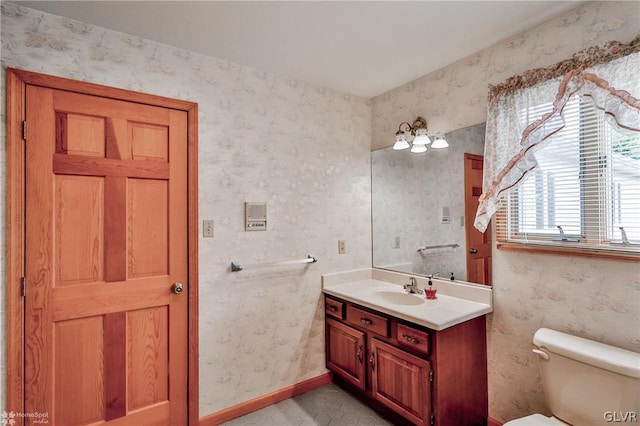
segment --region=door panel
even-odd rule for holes
[[[103,281],[104,265],[104,253],[102,244],[104,228],[104,178],[83,176],[55,175],[54,220],[57,225],[55,231],[56,242],[54,246],[56,263],[55,264],[56,274],[55,285],[60,286],[99,281]]]
[[[131,152],[132,159],[139,160],[143,160],[160,161],[164,162],[168,160],[168,133],[166,127],[141,123],[129,123],[132,135]]]
[[[129,350],[128,357],[129,409],[134,410],[160,402],[168,399],[168,357],[169,353],[167,337],[169,333],[168,326],[168,309],[164,306],[137,310],[128,313],[128,322]],[[149,359],[154,360],[150,364]]]
[[[54,365],[61,367],[55,369],[55,393],[57,397],[55,401],[56,424],[84,424],[96,422],[104,418],[105,396],[103,390],[104,367],[103,358],[104,351],[103,330],[103,322],[100,316],[56,322],[54,326]]]
[[[105,151],[104,137],[105,127],[105,119],[101,117],[59,112],[56,112],[56,130],[57,134],[56,143],[56,152],[64,154],[82,155],[104,157]]]
[[[128,191],[128,242],[129,251],[128,262],[128,278],[139,278],[151,276],[168,275],[168,215],[166,214],[168,205],[168,188],[165,181],[161,180],[141,179],[130,179]]]
[[[53,425],[99,424],[186,424],[187,380],[187,258],[187,116],[182,111],[28,85],[26,89],[26,119],[29,126],[29,136],[26,146],[26,228],[25,232],[27,293],[25,303],[25,412],[47,412]],[[171,293],[171,285],[181,281],[186,291],[181,295]]]

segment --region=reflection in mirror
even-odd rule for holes
[[[483,155],[485,124],[480,124],[447,133],[446,138],[450,145],[447,149],[428,149],[427,153],[415,154],[407,150],[395,151],[390,147],[372,152],[372,211],[373,267],[420,275],[434,274],[446,278],[453,276],[460,281],[468,281],[466,266],[465,222],[464,153]]]

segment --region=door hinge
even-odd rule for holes
[[[27,139],[27,123],[25,119],[23,122],[22,120],[22,139],[26,141]]]
[[[434,373],[433,370],[430,370],[429,373],[429,381],[432,382],[433,382],[434,377]]]
[[[26,295],[26,277],[22,277],[21,280],[21,292],[23,297],[27,296]]]
[[[431,414],[430,419],[430,423],[431,425],[435,425],[435,415],[433,414]]]

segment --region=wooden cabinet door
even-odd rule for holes
[[[424,360],[374,338],[371,342],[369,363],[371,371],[371,390],[374,398],[416,424],[429,424],[431,410],[429,373],[431,369],[428,361]]]
[[[365,375],[365,356],[366,352],[365,343],[365,334],[357,330],[329,318],[326,318],[326,350],[327,368],[338,374],[360,389],[364,389],[366,384]]]
[[[185,112],[130,102],[35,86],[26,86],[26,116],[28,128],[26,144],[26,231],[25,412],[47,413],[49,422],[58,425],[76,425],[111,424],[116,425],[187,424],[187,218],[186,147],[187,125]]]

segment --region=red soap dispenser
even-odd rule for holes
[[[429,276],[428,286],[425,289],[425,290],[426,299],[432,300],[437,298],[436,294],[437,290],[438,289],[433,288],[431,276]]]

